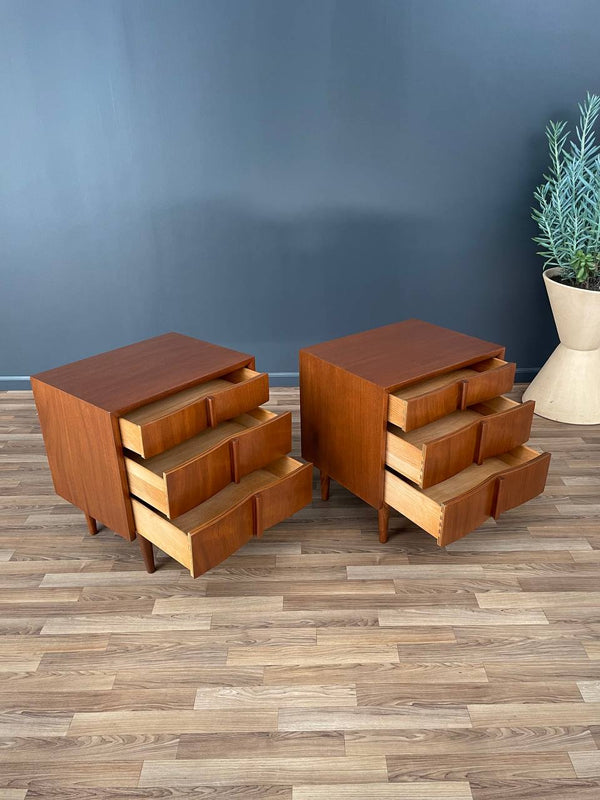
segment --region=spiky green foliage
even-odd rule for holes
[[[533,193],[539,207],[532,209],[532,217],[538,224],[541,234],[533,239],[543,248],[537,253],[544,258],[544,269],[553,266],[560,267],[562,280],[572,285],[600,290],[600,146],[596,143],[594,127],[600,113],[600,96],[588,93],[585,102],[579,105],[580,119],[572,139],[566,122],[549,122],[546,131],[550,155],[550,166],[548,174],[544,175],[544,181]]]

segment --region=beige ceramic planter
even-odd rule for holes
[[[575,424],[600,424],[600,292],[570,287],[550,279],[560,273],[560,268],[550,268],[543,275],[558,332],[560,343],[526,391],[523,400],[535,400],[535,413],[548,419]]]

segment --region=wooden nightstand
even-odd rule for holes
[[[409,320],[305,348],[300,353],[302,455],[320,468],[322,497],[327,500],[331,477],[378,510],[380,541],[386,542],[390,505],[435,537],[441,547],[464,536],[481,523],[540,494],[544,489],[550,457],[522,445],[529,437],[534,403],[518,404],[500,395],[512,389],[516,365],[504,361],[504,347],[417,320]]]
[[[216,565],[248,541],[311,501],[312,466],[287,457],[291,447],[291,414],[277,415],[258,407],[269,399],[268,374],[255,372],[254,357],[173,332],[32,376],[32,385],[56,492],[84,511],[90,532],[96,534],[98,521],[130,541],[138,536],[148,571],[154,571],[152,543],[185,565],[194,577]]]

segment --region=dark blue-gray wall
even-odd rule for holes
[[[571,117],[586,90],[600,90],[600,3],[593,0],[273,0],[0,0],[0,375],[25,375],[172,329],[256,353],[259,369],[294,373],[299,347],[413,315],[505,344],[522,369],[539,367],[557,343],[531,238],[531,192],[547,162],[543,129],[548,117]]]

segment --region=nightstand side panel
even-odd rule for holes
[[[135,535],[132,511],[128,493],[125,469],[120,444],[117,418],[105,411],[32,377],[32,386],[55,490],[59,495],[126,539],[133,540]]]
[[[388,396],[385,390],[305,351],[300,351],[300,375],[302,454],[305,459],[312,462],[324,473],[377,509],[383,505],[385,453],[385,439]]]

